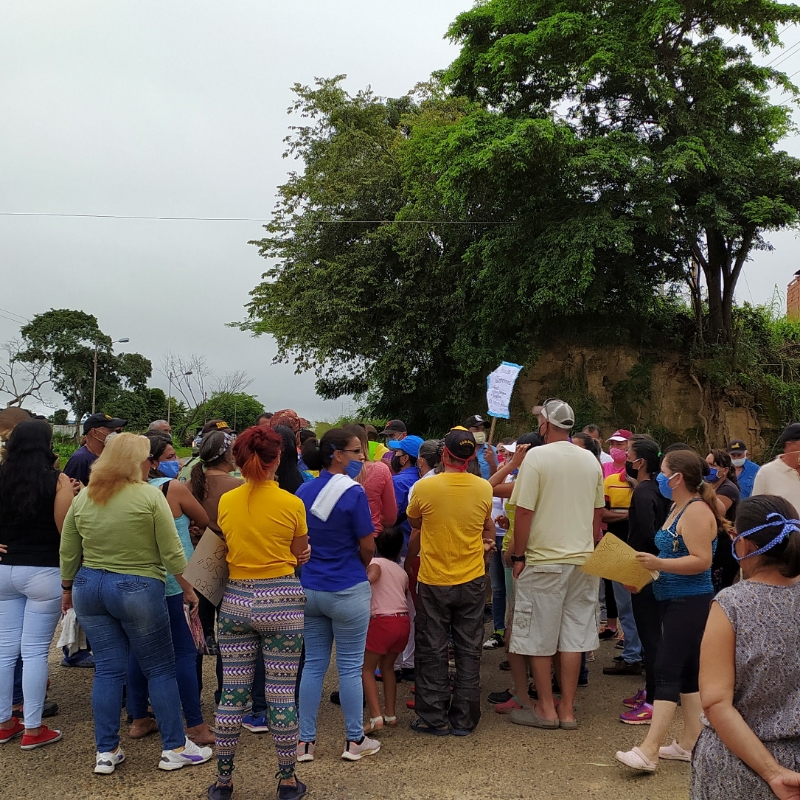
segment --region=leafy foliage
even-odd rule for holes
[[[779,42],[778,27],[800,21],[800,7],[763,0],[632,0],[628,4],[591,0],[486,0],[458,17],[448,34],[462,49],[452,67],[400,99],[380,99],[368,90],[349,95],[342,86],[343,75],[294,88],[301,124],[290,129],[286,155],[301,162],[280,190],[278,206],[257,248],[271,264],[252,293],[243,329],[277,338],[278,358],[317,372],[317,392],[328,398],[352,393],[366,400],[366,414],[402,417],[418,429],[448,425],[468,403],[481,403],[484,375],[502,359],[530,363],[531,354],[558,336],[686,345],[695,332],[704,347],[731,348],[736,337],[732,292],[753,249],[768,248],[767,232],[797,224],[800,213],[800,162],[776,147],[791,128],[789,107],[772,104],[768,92],[776,86],[794,94],[795,87],[778,69],[757,66],[745,46],[727,44],[728,32],[739,33],[764,53]],[[695,314],[679,308],[676,301],[688,282]]]
[[[152,372],[151,362],[137,353],[114,355],[112,339],[101,331],[94,316],[81,311],[62,309],[53,309],[36,316],[20,330],[23,348],[17,357],[22,362],[48,364],[53,387],[70,405],[78,422],[91,411],[95,349],[97,347],[97,373],[96,408],[104,408],[123,386],[131,390],[143,390]]]

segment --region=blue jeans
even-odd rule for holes
[[[328,592],[305,589],[306,598],[304,635],[305,639],[305,663],[300,685],[300,740],[306,742],[315,741],[317,716],[322,693],[323,679],[328,668],[334,639],[336,643],[336,661],[342,710],[344,715],[347,740],[356,741],[363,737],[363,697],[362,670],[370,612],[371,591],[369,583],[364,581],[346,590],[335,592]]]
[[[170,624],[171,636],[175,657],[175,671],[184,715],[187,727],[194,727],[203,723],[196,669],[197,649],[186,620],[182,594],[167,597],[166,601]],[[127,680],[127,710],[129,715],[135,719],[147,718],[148,696],[147,680],[134,653],[129,653]]]
[[[46,694],[48,670],[48,652],[61,611],[61,590],[59,569],[55,567],[12,566],[0,564],[0,721],[11,720],[16,668],[21,655],[23,664],[22,677],[22,691],[24,699],[24,723],[26,728],[39,728]]]
[[[147,679],[150,701],[158,723],[164,749],[174,749],[184,745],[185,739],[179,692],[175,675],[175,661],[165,596],[165,582],[153,578],[122,574],[82,567],[75,577],[73,585],[73,603],[79,622],[91,640],[96,664],[92,694],[97,752],[114,752],[119,744],[120,711],[123,704],[123,688],[126,678],[129,649],[135,654]]]
[[[613,582],[613,590],[617,608],[618,619],[624,635],[624,648],[622,652],[622,658],[627,663],[635,663],[642,660],[642,647],[634,617],[630,592],[617,582]]]
[[[506,599],[505,572],[501,550],[503,537],[497,536],[496,541],[497,549],[490,561],[489,568],[492,591],[492,605],[493,625],[494,631],[505,631]]]

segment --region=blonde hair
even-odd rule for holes
[[[87,490],[89,498],[97,505],[104,505],[115,494],[128,485],[142,482],[142,464],[150,455],[150,443],[147,438],[129,433],[122,433],[113,437],[91,468],[91,479]]]

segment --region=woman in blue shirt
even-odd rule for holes
[[[320,477],[301,486],[296,493],[306,508],[311,559],[302,567],[301,582],[306,595],[305,618],[305,661],[300,686],[300,737],[297,761],[313,761],[316,736],[316,723],[324,676],[328,668],[334,639],[342,709],[345,719],[346,743],[342,759],[356,760],[379,751],[380,744],[364,735],[362,670],[370,612],[371,593],[366,570],[374,554],[374,529],[367,497],[362,487],[354,480],[363,466],[365,458],[360,439],[341,429],[333,428],[318,441],[312,439],[303,446],[302,458],[309,469],[320,469]]]
[[[655,698],[650,729],[642,745],[626,752],[617,752],[616,760],[638,771],[655,772],[659,758],[690,762],[692,749],[702,729],[700,718],[702,711],[698,683],[700,646],[713,594],[711,565],[719,531],[726,531],[730,525],[720,513],[714,489],[703,478],[704,461],[693,450],[677,450],[665,455],[657,480],[662,494],[673,502],[669,516],[654,538],[659,555],[639,551],[636,558],[644,568],[661,572],[653,587],[661,623],[661,638],[658,646],[655,667]],[[679,698],[683,715],[683,734],[667,748],[660,746],[672,722]]]

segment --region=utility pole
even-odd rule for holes
[[[96,385],[97,381],[98,353],[99,344],[96,340],[94,350],[93,373],[92,402],[91,409],[91,414],[95,414],[96,404]],[[113,341],[112,344],[117,343],[126,343],[130,341],[130,339],[126,337]]]

